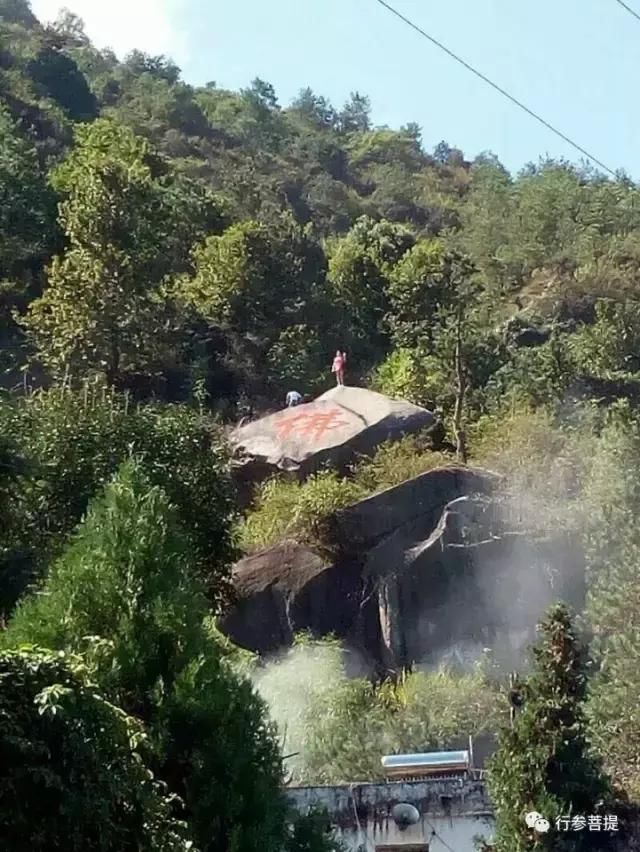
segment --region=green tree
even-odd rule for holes
[[[299,94],[291,103],[289,110],[302,118],[317,128],[329,128],[334,127],[337,121],[336,112],[326,98],[316,95],[311,88],[307,87],[300,90]]]
[[[336,840],[330,818],[326,811],[316,809],[304,814],[295,814],[290,820],[289,833],[286,840],[286,852],[341,852],[344,848],[342,844]]]
[[[344,105],[339,115],[339,126],[342,131],[348,133],[368,131],[371,125],[370,117],[371,107],[370,101],[368,97],[357,92],[352,92],[350,97]]]
[[[86,46],[91,43],[86,33],[84,20],[64,6],[60,10],[52,26],[52,29],[58,37],[62,39],[65,44],[76,46]]]
[[[638,373],[640,369],[640,304],[630,300],[623,302],[600,300],[595,305],[596,319],[593,325],[585,326],[569,339],[568,344],[579,367],[586,374],[605,378],[621,374]]]
[[[302,388],[305,393],[309,393],[323,386],[323,373],[326,368],[326,354],[323,350],[321,339],[317,329],[304,324],[295,324],[283,329],[269,350],[268,357],[271,373],[282,389]]]
[[[133,50],[125,56],[123,66],[132,76],[137,77],[147,74],[172,84],[177,83],[180,78],[180,69],[171,60],[164,56],[151,56],[139,50]]]
[[[282,770],[278,746],[265,717],[265,708],[248,681],[234,674],[206,626],[208,607],[204,589],[192,569],[190,540],[182,531],[176,511],[160,488],[151,486],[138,463],[127,463],[91,507],[69,548],[52,568],[42,593],[22,602],[2,638],[5,648],[29,641],[52,648],[86,653],[94,675],[105,696],[145,723],[154,757],[153,764],[158,775],[184,802],[185,816],[199,848],[206,852],[224,848],[231,852],[278,851],[284,838],[286,811],[280,790]]]
[[[36,24],[37,20],[32,11],[28,0],[0,0],[0,22],[13,23],[31,26]]]
[[[6,109],[0,106],[0,274],[3,278],[28,280],[40,271],[47,253],[59,241],[55,222],[55,195],[46,184],[45,178],[40,167],[36,147],[22,135]]]
[[[221,327],[268,338],[290,321],[291,315],[300,314],[312,295],[312,287],[323,274],[323,257],[321,251],[303,230],[284,218],[276,231],[258,222],[247,222],[236,224],[219,236],[210,237],[204,245],[198,247],[195,254],[196,273],[192,281],[185,282],[182,292],[189,298],[207,319]]]
[[[241,115],[239,125],[240,132],[247,143],[252,147],[260,147],[269,151],[279,151],[286,135],[286,127],[273,86],[269,83],[256,77],[252,82],[249,88],[241,91],[242,105],[243,109]]]
[[[149,280],[160,247],[155,228],[159,222],[148,214],[154,210],[153,184],[148,145],[130,132],[107,121],[101,120],[77,131],[77,147],[54,177],[54,185],[67,196],[60,209],[61,222],[71,246],[64,256],[55,258],[49,272],[49,285],[42,298],[35,302],[25,323],[45,364],[59,374],[67,370],[78,371],[90,368],[103,372],[109,383],[117,382],[128,361],[135,360],[145,334],[156,332]]]
[[[640,725],[637,718],[637,691],[640,687],[637,661],[640,650],[640,621],[638,616],[640,596],[640,539],[636,520],[640,509],[640,491],[634,471],[640,459],[640,428],[628,405],[619,403],[608,412],[608,422],[600,437],[598,450],[593,456],[585,489],[586,539],[588,593],[586,610],[589,624],[594,634],[594,645],[599,668],[592,690],[590,708],[594,738],[614,778],[635,798],[640,790]]]
[[[275,379],[279,389],[292,377],[292,367],[300,379],[313,380],[320,368],[320,357],[315,329],[326,325],[326,300],[323,287],[325,260],[322,250],[312,237],[288,217],[283,217],[272,227],[253,221],[233,225],[220,236],[212,236],[196,249],[194,257],[195,271],[194,277],[181,279],[176,286],[176,299],[196,311],[207,323],[221,331],[234,355],[234,369],[245,376],[246,381],[264,394],[266,383]],[[292,352],[291,341],[300,340],[301,333],[306,339],[303,348]]]
[[[443,400],[438,400],[438,394],[444,381],[432,370],[428,369],[424,354],[416,350],[401,348],[395,348],[376,368],[371,377],[370,383],[371,389],[396,399],[405,399],[415,404],[434,408],[437,399],[441,405]]]
[[[573,347],[571,339],[554,328],[547,342],[532,349],[527,347],[517,350],[499,364],[491,377],[490,397],[497,403],[507,394],[516,395],[536,406],[556,405],[564,400],[572,383],[579,374],[578,366],[580,355],[579,347]]]
[[[585,191],[585,186],[577,169],[563,162],[545,161],[521,175],[517,187],[517,211],[513,224],[512,244],[518,247],[526,273],[538,267],[575,257],[578,234],[577,220]]]
[[[433,339],[434,326],[438,321],[438,314],[459,301],[458,291],[474,271],[466,258],[447,249],[440,241],[421,240],[391,269],[387,291],[390,308],[387,319],[393,342],[397,346],[410,349],[426,344]]]
[[[166,165],[153,154],[147,142],[113,122],[102,119],[77,130],[77,145],[64,164],[55,171],[52,183],[66,197],[60,208],[60,219],[70,244],[66,253],[55,258],[49,271],[49,284],[42,297],[31,305],[25,324],[43,361],[56,375],[102,372],[109,384],[119,383],[127,371],[145,364],[164,332],[165,312],[160,284],[168,274],[185,271],[191,242],[202,237],[203,229],[220,223],[214,200],[205,192],[166,173]]]
[[[348,342],[357,357],[372,361],[384,354],[387,346],[385,319],[390,307],[388,295],[389,277],[394,266],[416,242],[413,235],[404,227],[383,221],[377,223],[368,217],[361,217],[347,234],[331,246],[329,265],[329,283],[331,295],[342,311],[342,324],[349,335]]]
[[[183,828],[171,815],[175,804],[154,779],[146,762],[146,737],[140,723],[109,702],[87,678],[86,668],[77,657],[28,648],[0,653],[0,715],[3,721],[0,731],[0,840],[5,848],[21,852],[42,852],[62,848],[75,852],[128,852],[186,852],[190,847]]]
[[[518,264],[518,259],[513,257],[513,246],[510,240],[510,231],[514,214],[515,194],[512,179],[504,167],[497,161],[483,159],[473,165],[470,191],[461,210],[461,225],[460,241],[463,248],[470,256],[488,283],[500,288],[508,285],[521,274],[521,268]]]
[[[522,852],[547,849],[555,852],[606,849],[612,841],[611,835],[599,834],[596,839],[591,832],[563,832],[556,829],[556,820],[562,816],[598,814],[611,803],[611,788],[598,760],[591,754],[585,712],[587,688],[588,662],[585,649],[574,627],[572,618],[565,605],[553,606],[540,625],[540,638],[533,650],[533,670],[518,689],[518,704],[522,706],[511,726],[504,727],[499,736],[499,748],[490,765],[489,785],[496,811],[496,831],[494,848],[500,852]],[[552,824],[548,834],[538,834],[527,826],[524,817],[530,811],[541,813]]]
[[[19,484],[14,502],[17,521],[17,546],[37,559],[41,571],[49,555],[56,552],[85,512],[88,504],[132,452],[139,456],[146,472],[154,484],[163,487],[177,507],[192,542],[192,565],[206,580],[213,598],[220,596],[224,590],[231,553],[230,530],[232,507],[232,490],[228,475],[226,450],[221,437],[196,411],[183,406],[133,406],[126,397],[87,389],[77,392],[56,388],[27,397],[15,404],[0,405],[0,421],[2,430],[28,468]]]
[[[52,30],[45,34],[36,54],[27,64],[25,70],[27,74],[36,85],[38,93],[56,102],[73,121],[85,121],[95,118],[99,112],[96,99],[89,87],[86,79],[71,56],[61,49],[63,40]]]

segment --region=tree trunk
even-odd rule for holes
[[[456,330],[455,364],[456,384],[456,394],[453,421],[453,427],[456,444],[457,459],[466,465],[467,457],[466,436],[462,426],[462,421],[467,384],[463,354],[462,337],[463,311],[462,304],[458,308]]]

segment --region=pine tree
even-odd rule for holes
[[[209,628],[207,598],[191,564],[191,543],[163,489],[151,486],[138,462],[127,462],[99,498],[95,500],[66,552],[56,561],[42,590],[20,604],[7,630],[0,634],[4,647],[14,648],[24,642],[52,649],[84,654],[97,684],[106,698],[145,724],[155,755],[154,767],[158,776],[185,804],[185,818],[201,852],[223,849],[234,852],[280,852],[286,835],[285,803],[281,794],[282,764],[278,746],[263,703],[247,680],[233,673]]]
[[[561,817],[598,815],[611,810],[612,790],[598,760],[590,753],[584,707],[586,697],[588,665],[585,649],[576,633],[570,612],[563,604],[558,604],[551,609],[539,627],[541,637],[533,650],[533,669],[522,685],[515,703],[521,707],[511,725],[501,731],[498,751],[490,764],[489,785],[496,810],[497,824],[494,848],[500,852],[527,852],[531,850],[552,850],[556,852],[577,852],[608,849],[612,834],[585,830],[558,831],[557,820]],[[548,833],[539,833],[527,826],[524,815],[533,811],[542,815],[551,823]]]

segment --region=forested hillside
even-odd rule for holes
[[[310,392],[322,386],[330,352],[344,346],[358,374],[427,402],[447,405],[450,395],[447,362],[447,320],[459,293],[460,262],[473,266],[474,297],[463,295],[474,329],[469,343],[474,392],[521,376],[517,327],[544,324],[541,340],[554,328],[553,341],[533,357],[527,352],[528,372],[552,369],[543,363],[553,347],[571,348],[571,378],[634,371],[634,343],[629,334],[591,359],[588,333],[574,323],[595,320],[597,296],[611,299],[596,312],[603,330],[630,323],[629,307],[617,311],[632,295],[637,260],[638,190],[622,176],[618,183],[564,162],[542,162],[512,178],[492,154],[470,158],[443,143],[427,153],[415,124],[398,130],[372,126],[368,98],[357,93],[339,110],[307,88],[286,108],[268,83],[257,80],[241,92],[188,86],[170,61],[133,52],[124,62],[90,45],[77,18],[64,14],[53,28],[42,29],[22,2],[3,3],[3,47],[0,59],[2,114],[2,332],[15,366],[35,357],[54,376],[103,374],[111,384],[174,399],[186,399],[199,382],[222,412],[232,412],[242,398],[269,400],[293,383]],[[117,296],[106,290],[113,275],[119,277]]]
[[[246,673],[261,684],[277,722],[282,668],[267,673],[220,638],[211,618],[229,597],[230,564],[240,551],[267,545],[285,534],[302,536],[334,508],[450,460],[415,438],[382,449],[347,481],[329,472],[303,485],[273,480],[264,485],[247,519],[239,518],[223,428],[241,417],[281,406],[289,389],[312,395],[329,388],[331,359],[337,348],[348,352],[348,381],[437,410],[460,456],[505,475],[505,503],[539,533],[568,528],[585,553],[586,603],[580,618],[591,641],[585,736],[626,796],[640,796],[640,727],[637,716],[640,598],[637,467],[640,462],[640,189],[623,175],[613,181],[584,166],[545,160],[511,176],[494,155],[423,144],[421,127],[375,127],[367,95],[355,92],[341,107],[305,87],[285,106],[268,82],[257,79],[240,91],[190,86],[170,59],[134,52],[122,60],[91,45],[77,16],[65,12],[48,28],[38,23],[25,0],[0,0],[0,614],[0,714],[14,720],[10,736],[0,733],[0,836],[10,849],[114,849],[324,852],[332,846],[321,819],[288,815],[279,787],[285,778],[279,736]],[[452,736],[496,729],[505,722],[504,671],[409,673],[391,684],[347,678],[330,644],[330,668],[302,683],[315,712],[296,718],[305,753],[296,766],[304,781],[348,781],[377,769],[379,748],[444,747]],[[44,800],[48,817],[31,835],[28,803]],[[51,784],[41,773],[42,759],[55,745]],[[363,717],[372,723],[355,738],[346,736]],[[126,821],[117,819],[121,800],[131,802]],[[73,818],[79,813],[98,814],[91,824]],[[68,803],[65,819],[56,818],[61,799]]]

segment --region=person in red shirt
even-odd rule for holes
[[[346,362],[346,353],[339,350],[337,350],[332,365],[332,373],[336,373],[337,386],[344,386],[344,373]]]

